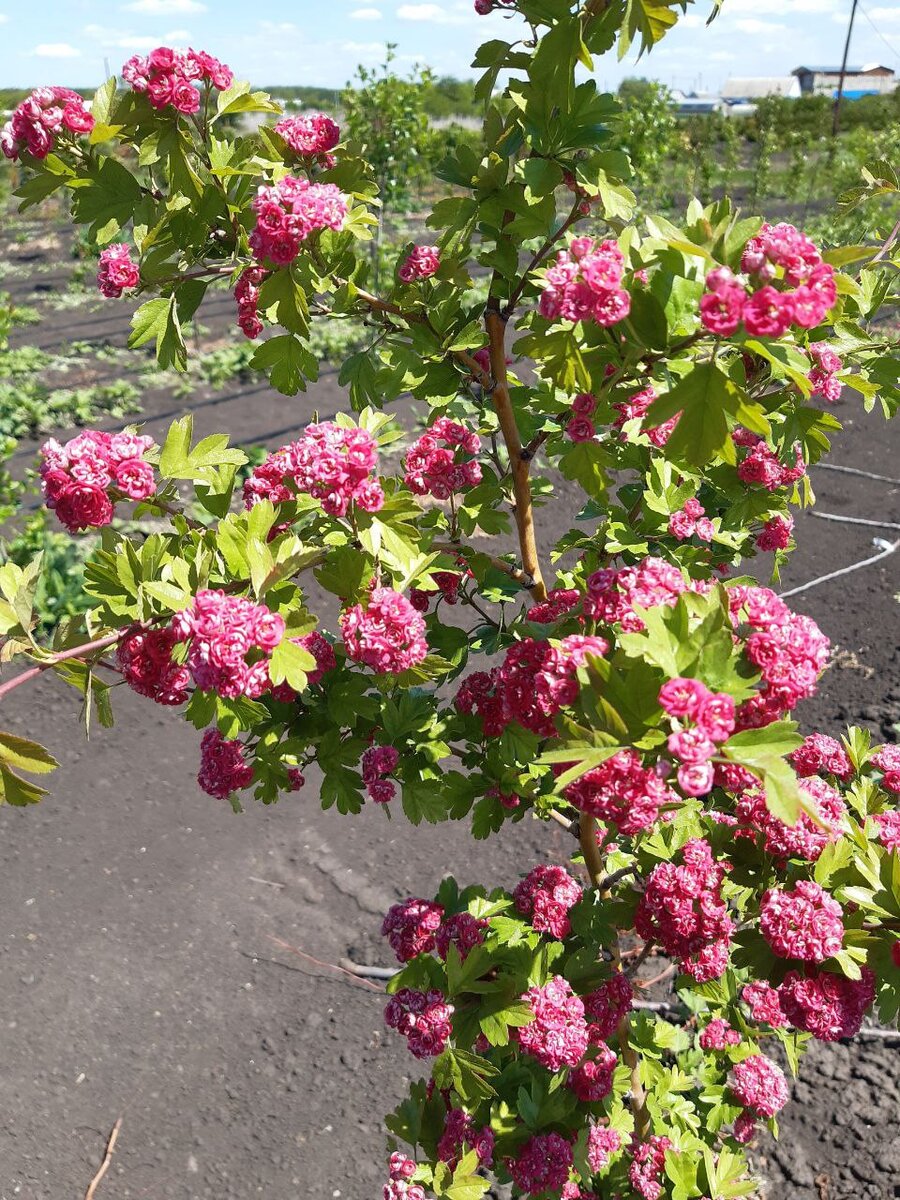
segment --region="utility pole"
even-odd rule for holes
[[[839,130],[840,112],[843,95],[846,70],[854,21],[859,0],[852,0],[852,4],[842,62],[838,88],[833,107],[832,138],[836,140]]]

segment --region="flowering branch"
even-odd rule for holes
[[[117,643],[124,637],[127,630],[123,629],[103,637],[60,652],[55,653],[35,667],[16,676],[0,686],[0,701],[16,688],[63,662],[76,659],[82,659],[96,651],[102,651]]]

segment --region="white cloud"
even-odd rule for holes
[[[435,3],[422,3],[420,4],[405,4],[398,7],[396,15],[398,19],[439,24],[459,24],[468,23],[468,19],[461,13],[448,12],[446,7]]]
[[[718,61],[723,62],[735,60],[737,56],[731,52],[725,51],[717,51],[710,54],[709,57],[712,61]]]
[[[735,22],[735,28],[739,31],[749,35],[764,34],[768,34],[785,31],[787,27],[780,23],[763,21],[752,18],[740,19]]]
[[[207,6],[197,0],[134,0],[123,7],[127,10],[147,15],[165,16],[178,14],[201,13],[207,11]]]
[[[151,50],[161,45],[169,45],[180,47],[188,45],[193,39],[190,31],[183,29],[172,30],[161,35],[153,35],[137,34],[129,30],[115,29],[105,25],[89,24],[82,29],[84,36],[103,49],[119,50],[129,54]]]
[[[0,13],[0,24],[6,23],[9,18],[5,13]]]
[[[892,7],[876,7],[870,10],[867,10],[867,14],[873,23],[880,22],[900,22],[900,8]]]
[[[37,57],[57,59],[64,59],[80,57],[82,52],[75,47],[67,43],[42,43],[35,47],[31,54]]]
[[[372,7],[361,7],[350,12],[349,18],[353,20],[368,21],[380,20],[383,16],[379,9]]]

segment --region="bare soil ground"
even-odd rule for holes
[[[0,1200],[61,1200],[84,1195],[117,1116],[124,1119],[114,1164],[100,1191],[111,1200],[292,1200],[305,1196],[373,1200],[384,1177],[382,1117],[402,1095],[415,1063],[383,1027],[379,994],[278,944],[288,943],[323,963],[388,961],[378,930],[385,907],[408,893],[431,895],[443,874],[509,884],[538,861],[562,861],[568,849],[562,831],[527,822],[479,844],[461,826],[414,829],[371,808],[354,820],[319,810],[315,772],[301,793],[239,817],[197,790],[198,736],[181,721],[128,693],[116,695],[118,725],[85,745],[76,732],[77,700],[59,682],[46,678],[8,705],[3,724],[49,745],[61,760],[51,795],[37,810],[0,809],[0,1050],[4,1101],[0,1114]],[[771,1200],[886,1200],[900,1196],[900,1058],[895,1044],[872,1042],[812,1048],[782,1123],[781,1141],[756,1148]],[[880,738],[894,739],[900,715],[899,555],[803,593],[792,602],[817,620],[838,646],[834,664],[801,716],[807,728],[839,733],[846,721],[863,722]],[[277,445],[318,413],[325,419],[346,404],[332,372],[306,395],[287,400],[256,384],[192,398],[199,433],[227,427],[234,441]],[[803,516],[798,521],[799,548],[781,585],[788,589],[871,555],[873,530]],[[835,411],[846,427],[837,438],[832,461],[897,478],[900,433],[847,395]],[[900,486],[819,469],[812,474],[822,511],[900,522]],[[124,345],[128,308],[107,304],[94,313],[59,311],[16,341],[55,348],[82,336]],[[159,389],[143,397],[148,430],[158,436],[184,404]],[[4,280],[20,303],[34,303],[34,285],[61,288],[67,271]],[[234,320],[229,301],[204,309],[203,322],[222,331]],[[545,541],[561,533],[543,509],[537,521]]]

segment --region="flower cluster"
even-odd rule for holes
[[[795,448],[793,466],[785,466],[764,440],[749,432],[743,431],[735,431],[734,438],[736,444],[749,450],[738,465],[737,474],[742,483],[761,485],[771,492],[796,483],[806,472],[806,466],[799,447]]]
[[[589,1023],[589,1036],[592,1043],[598,1043],[612,1036],[618,1029],[622,1021],[632,1009],[634,996],[633,988],[628,976],[618,972],[593,991],[583,997],[585,1013]]]
[[[429,245],[415,245],[399,268],[398,277],[405,284],[427,279],[436,274],[440,267],[440,256],[437,248]]]
[[[479,435],[464,424],[440,416],[412,446],[405,458],[405,483],[418,496],[431,495],[440,500],[447,500],[453,493],[478,484],[482,477],[481,466],[471,456],[479,453],[480,443]]]
[[[657,398],[657,393],[651,384],[632,395],[625,401],[615,403],[613,407],[619,414],[612,427],[620,431],[620,438],[625,441],[630,441],[630,436],[624,429],[625,423],[633,421],[642,421]],[[642,425],[636,430],[646,437],[655,448],[663,448],[675,430],[681,415],[677,414],[660,425],[646,428]]]
[[[624,257],[615,240],[607,240],[597,243],[590,236],[573,239],[569,249],[560,251],[554,265],[547,269],[539,305],[540,314],[551,321],[561,317],[574,322],[590,319],[605,328],[626,319],[630,311],[630,295],[621,285],[625,268]]]
[[[582,1103],[599,1103],[612,1091],[614,1073],[618,1060],[616,1055],[604,1042],[591,1038],[594,1045],[591,1056],[571,1070],[567,1083]]]
[[[187,665],[195,684],[201,689],[233,700],[241,695],[256,699],[271,687],[268,665],[269,656],[282,640],[285,630],[284,619],[263,604],[257,604],[242,597],[230,595],[221,590],[203,589],[198,592],[189,606],[174,615],[171,626],[177,639],[189,643]]]
[[[253,767],[245,760],[243,744],[237,740],[227,739],[214,727],[204,733],[201,743],[201,762],[198,778],[199,785],[204,792],[216,798],[225,799],[233,792],[246,788],[253,780]]]
[[[388,803],[393,799],[396,793],[395,783],[385,777],[394,771],[399,761],[399,752],[392,746],[370,746],[363,754],[361,762],[361,770],[363,781],[366,785],[369,797],[376,803]]]
[[[764,937],[778,956],[819,964],[841,950],[844,931],[841,906],[816,882],[809,880],[799,880],[791,890],[769,889],[763,896],[760,911],[760,928]]]
[[[837,373],[843,369],[843,361],[836,352],[825,342],[810,343],[808,349],[813,362],[813,366],[808,376],[813,388],[812,395],[819,396],[833,403],[841,398],[842,385]]]
[[[596,397],[591,393],[581,393],[576,395],[572,403],[572,416],[565,426],[565,434],[575,443],[586,442],[592,440],[596,433],[595,425],[591,418],[596,409]]]
[[[756,546],[763,551],[774,551],[787,549],[790,543],[794,526],[794,521],[792,517],[778,514],[766,522],[756,539]]]
[[[315,232],[326,229],[338,231],[342,228],[348,212],[348,199],[336,185],[287,176],[274,185],[260,187],[252,205],[256,215],[256,224],[250,236],[250,245],[258,261],[269,260],[277,266],[286,266],[296,258],[304,241]]]
[[[325,166],[333,165],[334,160],[330,153],[340,141],[340,128],[336,122],[324,113],[317,112],[282,118],[275,126],[275,132],[280,135],[295,154],[304,158],[319,158]]]
[[[900,852],[900,810],[893,810],[874,815],[878,826],[878,841],[890,852]]]
[[[818,678],[827,665],[830,643],[810,617],[793,613],[783,600],[768,588],[739,585],[729,588],[729,603],[733,623],[738,630],[748,628],[744,653],[762,674],[763,690],[737,708],[738,728],[761,727],[780,717],[804,699],[815,694]]]
[[[572,929],[567,913],[582,897],[582,888],[563,867],[543,865],[532,869],[526,877],[519,882],[513,893],[514,902],[519,912],[529,917],[534,929],[551,934],[554,938],[564,939]]]
[[[526,619],[538,624],[552,624],[567,615],[580,605],[581,594],[577,589],[557,588],[551,590],[548,594],[546,600],[530,607],[526,613]]]
[[[842,831],[846,807],[839,793],[824,781],[817,778],[809,778],[801,781],[801,786],[813,802],[818,818],[815,823],[807,813],[801,813],[795,825],[787,825],[769,811],[763,790],[751,787],[737,798],[735,813],[739,824],[750,838],[761,839],[762,848],[777,860],[783,862],[793,858],[815,862],[829,842],[836,841]]]
[[[778,990],[765,981],[747,983],[743,988],[741,994],[741,998],[748,1008],[753,1019],[761,1024],[766,1024],[775,1029],[785,1027],[788,1023],[781,1006]]]
[[[48,507],[54,510],[61,523],[71,532],[109,525],[113,518],[115,500],[121,497],[137,501],[145,500],[156,493],[155,472],[145,456],[154,444],[151,437],[127,432],[112,434],[100,431],[84,431],[63,445],[51,437],[41,448],[41,487]]]
[[[247,338],[252,340],[260,336],[264,328],[263,323],[258,314],[259,286],[268,274],[265,269],[257,267],[244,269],[238,279],[232,291],[238,306],[238,326]]]
[[[420,1059],[437,1056],[445,1049],[452,1032],[451,1021],[453,1006],[447,1003],[445,996],[438,989],[425,992],[402,987],[387,1003],[384,1016],[386,1025],[406,1037],[409,1049],[413,1056]]]
[[[450,916],[442,923],[435,936],[436,949],[440,958],[446,961],[451,943],[455,946],[463,962],[471,949],[484,942],[484,932],[488,926],[488,922],[480,918],[476,918],[465,912],[461,912]]]
[[[559,1193],[566,1184],[573,1162],[573,1153],[571,1144],[560,1133],[536,1134],[526,1142],[516,1157],[508,1163],[508,1168],[515,1184],[522,1194],[542,1194],[546,1192]]]
[[[653,767],[644,767],[637,751],[626,749],[618,752],[568,785],[564,793],[565,798],[581,811],[615,825],[622,834],[628,837],[650,828],[659,820],[661,807],[678,803],[679,798]]]
[[[885,789],[900,795],[900,746],[896,745],[885,745],[872,755],[872,764],[882,772],[882,785]]]
[[[479,15],[488,15],[494,8],[503,9],[515,8],[517,0],[474,0],[474,6],[475,12]]]
[[[383,922],[381,932],[388,940],[399,962],[404,963],[421,954],[431,952],[435,947],[435,934],[442,922],[444,909],[441,905],[422,899],[411,897],[401,903],[393,905],[388,911]]]
[[[123,243],[116,243],[106,247],[101,251],[97,276],[98,289],[105,298],[119,298],[126,289],[136,288],[140,282],[140,273],[138,265],[132,261],[130,247]]]
[[[178,637],[170,627],[158,628],[137,624],[126,630],[117,647],[117,663],[126,681],[134,691],[163,705],[176,706],[187,701],[189,694],[190,674],[187,668],[173,660],[172,652]]]
[[[592,619],[610,625],[618,623],[625,632],[639,632],[646,627],[635,611],[635,607],[652,608],[661,605],[672,607],[689,586],[679,568],[661,559],[650,556],[635,565],[621,568],[602,568],[587,579],[587,593],[584,604],[585,614]]]
[[[428,653],[424,622],[421,616],[404,596],[390,588],[374,587],[365,606],[358,604],[342,612],[339,619],[345,647],[350,658],[367,666],[378,674],[393,673],[398,674],[421,663]]]
[[[146,94],[151,105],[156,109],[171,107],[181,114],[192,114],[199,111],[201,98],[195,83],[200,82],[219,90],[227,90],[233,84],[233,74],[230,68],[208,53],[189,50],[183,53],[168,47],[158,47],[145,56],[133,55],[122,67],[122,78],[137,92]]]
[[[606,1126],[592,1125],[589,1133],[587,1155],[588,1163],[593,1173],[598,1173],[604,1170],[609,1163],[612,1156],[620,1150],[622,1145],[621,1135],[615,1130]]]
[[[297,493],[306,493],[320,501],[325,512],[334,517],[344,517],[352,501],[367,512],[376,512],[383,506],[384,494],[380,481],[371,474],[377,469],[377,443],[368,431],[356,427],[346,428],[331,421],[309,425],[301,438],[270,454],[245,482],[243,492],[245,507],[250,508],[261,500],[271,500],[275,505],[292,500]]]
[[[464,577],[462,573],[454,571],[433,571],[429,577],[437,587],[437,592],[416,588],[410,589],[410,601],[415,609],[420,612],[427,612],[431,599],[438,595],[449,605],[454,606],[458,600],[459,588]]]
[[[35,159],[44,159],[53,149],[59,136],[67,133],[76,135],[91,132],[95,121],[79,94],[65,87],[38,87],[14,109],[10,118],[0,131],[0,150],[7,159],[16,159],[24,149]]]
[[[764,225],[759,234],[747,242],[741,259],[741,270],[748,278],[742,281],[728,267],[716,267],[706,275],[706,291],[700,300],[700,319],[705,328],[717,336],[732,336],[742,322],[747,333],[754,337],[781,337],[793,324],[807,330],[819,324],[837,301],[837,292],[833,268],[824,262],[815,245],[792,225],[784,223],[774,226]],[[787,291],[775,288],[774,281],[787,285]]]
[[[644,940],[657,939],[668,954],[677,959],[682,971],[701,983],[721,976],[728,964],[729,950],[734,924],[721,897],[720,886],[725,871],[714,859],[709,844],[700,838],[687,842],[681,852],[683,863],[665,862],[658,864],[650,874],[635,914],[635,927]]]
[[[673,1148],[673,1144],[667,1136],[651,1135],[648,1140],[642,1143],[634,1140],[631,1147],[632,1159],[629,1168],[629,1177],[632,1187],[643,1200],[658,1200],[662,1195],[663,1189],[661,1181],[665,1167],[665,1153]]]
[[[473,1118],[463,1108],[451,1108],[446,1116],[443,1131],[437,1147],[437,1159],[455,1167],[467,1148],[474,1149],[478,1155],[479,1165],[487,1167],[491,1166],[493,1158],[494,1136],[489,1124],[477,1130]]]
[[[694,498],[687,500],[681,509],[671,515],[668,524],[668,532],[679,541],[683,541],[695,536],[701,541],[710,542],[715,532],[712,521],[705,515],[705,508]]]
[[[555,731],[553,717],[576,698],[578,690],[576,671],[591,656],[604,656],[609,644],[602,638],[570,635],[556,644],[526,638],[509,647],[502,665],[488,673],[476,672],[461,684],[455,702],[458,710],[465,713],[475,712],[481,717],[485,735],[491,736],[501,732],[512,720],[542,736],[551,736]]]
[[[864,1014],[873,1003],[875,994],[875,976],[869,968],[861,967],[861,979],[854,980],[822,970],[807,967],[804,971],[794,970],[789,972],[777,989],[780,1006],[787,1020],[796,1028],[824,1041],[836,1041],[855,1036],[859,1032]]]
[[[518,1030],[519,1043],[523,1051],[533,1056],[550,1071],[557,1071],[563,1066],[576,1067],[588,1049],[588,1030],[583,1002],[573,991],[570,984],[558,974],[541,987],[531,987],[523,997],[530,1005],[534,1014],[533,1021]]]
[[[735,727],[735,707],[733,699],[727,693],[713,693],[699,680],[678,677],[665,683],[659,692],[659,702],[664,711],[676,720],[676,728],[667,741],[668,750],[681,764],[678,769],[678,783],[686,795],[706,795],[714,785],[714,770],[710,760],[716,752],[717,745],[728,740]]]
[[[724,1050],[731,1046],[740,1045],[741,1035],[723,1017],[711,1019],[700,1033],[699,1038],[700,1047],[705,1050],[718,1051]]]
[[[847,753],[837,740],[827,735],[815,733],[806,737],[801,745],[789,755],[790,760],[797,774],[803,778],[819,774],[830,774],[843,781],[848,781],[853,773],[853,768]]]
[[[735,1065],[731,1073],[731,1089],[738,1103],[756,1117],[772,1118],[782,1109],[789,1099],[787,1083],[782,1070],[762,1054],[755,1054],[744,1059]]]
[[[389,1166],[389,1181],[384,1185],[382,1193],[382,1200],[425,1200],[425,1191],[421,1185],[409,1183],[416,1170],[416,1165],[415,1161],[398,1152],[393,1152],[390,1157]]]

